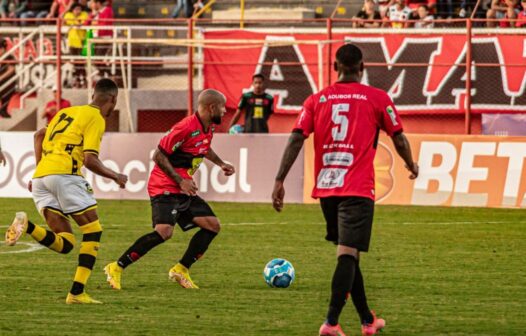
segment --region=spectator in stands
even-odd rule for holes
[[[389,7],[393,5],[395,2],[395,0],[375,0],[375,1],[378,5],[379,11],[382,19],[384,19],[386,17],[386,13]]]
[[[390,6],[386,14],[386,18],[389,20],[385,20],[384,27],[389,27],[390,26],[394,28],[405,28],[409,27],[410,23],[409,21],[412,17],[412,10],[406,6],[406,0],[396,0],[394,5]]]
[[[449,19],[453,17],[454,13],[454,7],[453,0],[437,0],[436,9],[437,7],[437,15],[442,18],[446,18]]]
[[[273,113],[273,97],[270,95],[265,93],[264,76],[260,74],[255,74],[252,78],[252,91],[244,93],[241,98],[236,111],[230,123],[229,128],[230,129],[236,124],[240,117],[242,111],[245,111],[245,123],[243,133],[269,133],[268,120]]]
[[[113,10],[108,1],[100,0],[91,0],[91,12],[88,19],[85,23],[87,25],[91,25],[95,27],[94,32],[94,37],[98,38],[107,39],[112,38],[113,34],[113,30],[109,29],[101,29],[96,26],[109,26],[113,25],[114,14]],[[108,55],[111,48],[110,44],[104,43],[96,46],[95,53],[98,56],[104,56]]]
[[[69,7],[73,1],[74,0],[54,0],[52,4],[48,15],[47,18],[52,18],[56,17],[61,18],[67,13]]]
[[[172,18],[176,18],[178,17],[181,10],[184,10],[184,14],[186,18],[188,18],[192,17],[194,8],[193,5],[192,0],[178,0],[176,5],[173,11],[171,16]]]
[[[524,27],[526,26],[526,0],[523,0],[521,1],[522,11],[519,12],[515,26],[519,28]]]
[[[357,21],[353,21],[353,28],[363,28],[361,27],[370,28],[376,28],[380,27],[381,23],[381,17],[380,12],[376,9],[376,5],[374,0],[365,0],[362,10],[358,12],[356,16],[352,18]],[[375,19],[377,21],[371,21]]]
[[[88,19],[89,16],[87,12],[83,11],[83,6],[79,3],[74,3],[71,8],[71,11],[67,12],[64,17],[64,24],[71,27],[68,32],[68,43],[70,54],[74,56],[81,56],[84,41],[86,37],[86,30],[80,28]],[[83,78],[85,77],[84,64],[75,64],[73,76],[75,79],[74,87],[79,88],[84,87]]]
[[[91,4],[92,4],[91,12],[87,21],[85,23],[94,26],[109,26],[113,25],[114,14],[112,8],[107,1],[101,0],[92,0]],[[111,38],[113,35],[113,31],[110,29],[99,29],[95,31],[95,37],[102,38]]]
[[[418,20],[414,25],[415,28],[433,28],[434,26],[434,16],[430,14],[429,15],[429,10],[427,6],[425,5],[420,5],[417,10]]]
[[[407,6],[412,10],[415,17],[416,19],[418,15],[418,8],[423,5],[425,5],[426,6],[429,13],[433,13],[435,9],[437,0],[406,0]]]
[[[76,3],[72,6],[72,10],[66,13],[64,17],[64,24],[70,27],[68,34],[68,43],[70,51],[72,55],[80,56],[86,35],[86,30],[79,28],[88,20],[89,16],[88,13],[84,11],[82,6],[80,3]]]
[[[70,101],[62,98],[59,94],[56,86],[53,87],[54,98],[47,103],[45,108],[41,116],[42,118],[46,118],[47,120],[47,124],[49,124],[53,118],[57,113],[59,111],[62,109],[70,107],[71,105]],[[58,109],[57,107],[57,100],[59,100],[60,101]]]
[[[500,27],[509,27],[509,20],[516,19],[518,10],[517,11],[518,0],[492,0],[490,9],[488,9],[486,16],[489,19],[496,19],[500,21]],[[493,21],[488,21],[487,24],[488,27],[496,27],[497,22]]]
[[[46,18],[49,12],[48,13],[49,7],[49,3],[46,1],[34,1],[29,0],[31,1],[27,1],[27,5],[26,9],[20,16],[21,19],[26,19],[37,18],[39,19]]]
[[[9,102],[16,90],[16,81],[8,82],[16,75],[14,63],[15,59],[13,55],[8,55],[0,65],[0,117],[9,118],[10,116],[7,110]],[[7,40],[3,39],[0,43],[0,59],[7,51]],[[4,63],[7,61],[9,63]]]
[[[22,13],[26,10],[27,2],[28,1],[14,0],[1,0],[0,5],[0,17],[5,19],[6,18],[10,18],[12,19],[19,18]]]

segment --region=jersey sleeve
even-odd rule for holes
[[[314,130],[314,109],[313,96],[309,96],[304,103],[302,110],[294,126],[293,132],[303,133],[304,137],[308,137]]]
[[[382,93],[382,94],[379,100],[380,103],[378,107],[379,124],[380,128],[386,132],[391,137],[399,133],[403,132],[402,122],[394,104],[390,98],[386,93]]]
[[[238,106],[238,109],[242,110],[243,109],[247,106],[246,105],[247,102],[244,94],[243,94],[240,99]]]
[[[177,150],[177,148],[181,146],[183,142],[187,137],[190,128],[189,128],[185,122],[180,122],[173,126],[169,133],[168,133],[159,141],[158,149],[166,155],[170,155]]]
[[[88,123],[85,129],[84,134],[84,143],[83,152],[92,152],[99,155],[100,146],[105,129],[105,122],[102,116],[98,115],[93,117]]]

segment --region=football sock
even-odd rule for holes
[[[348,293],[351,291],[353,281],[355,273],[355,269],[358,261],[351,255],[342,255],[338,257],[338,262],[333,276],[331,290],[332,291],[330,304],[327,316],[327,322],[331,325],[337,325],[339,316],[346,302]]]
[[[354,305],[356,309],[360,316],[361,322],[362,324],[366,323],[368,324],[372,323],[374,319],[372,315],[368,306],[365,291],[363,278],[361,272],[359,265],[356,265],[355,275],[351,290],[351,297]]]
[[[66,232],[62,232],[57,234],[51,231],[45,229],[29,221],[26,233],[27,232],[29,234],[40,244],[47,247],[52,250],[60,253],[65,254],[69,253],[73,249],[75,242],[75,238],[73,234]]]
[[[190,268],[207,250],[209,245],[218,233],[205,229],[200,229],[192,238],[186,251],[184,255],[180,261],[181,264],[187,268]]]
[[[78,266],[75,273],[74,282],[70,294],[77,295],[83,293],[85,284],[86,284],[91,274],[91,272],[96,261],[96,259],[100,245],[100,240],[102,233],[102,228],[98,220],[88,224],[80,226],[80,229],[83,234],[83,239],[80,245],[80,248],[78,260]]]
[[[117,262],[120,267],[125,268],[142,257],[152,249],[158,245],[164,242],[164,240],[160,234],[156,231],[154,231],[144,235],[135,241],[135,243],[119,258]]]

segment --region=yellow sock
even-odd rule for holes
[[[84,291],[84,287],[89,279],[91,272],[96,261],[96,259],[100,245],[100,239],[102,232],[102,228],[98,220],[97,221],[81,226],[80,229],[83,234],[83,240],[80,245],[79,258],[79,263],[75,274],[73,286],[71,290],[71,294],[76,295],[80,294]]]
[[[66,232],[62,232],[57,234],[32,223],[28,225],[28,231],[33,238],[42,245],[45,246],[54,251],[65,254],[70,252],[73,248],[75,243],[75,238],[73,234]]]

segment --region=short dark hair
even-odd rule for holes
[[[336,53],[336,60],[342,65],[348,68],[352,72],[356,73],[360,71],[360,65],[362,61],[363,57],[362,52],[356,45],[352,44],[345,44],[339,48]]]
[[[258,73],[256,75],[255,73],[252,77],[252,80],[256,79],[254,78],[259,78],[264,81],[265,79],[265,78],[262,74]]]
[[[81,7],[82,10],[83,8],[82,4],[78,3],[80,2],[74,2],[71,7],[72,10],[78,7]]]
[[[116,83],[112,80],[108,78],[103,78],[98,81],[97,82],[95,86],[95,93],[108,95],[115,96],[118,94],[118,88]]]
[[[7,44],[8,46],[7,39],[2,39],[0,42],[0,48],[7,49]]]

